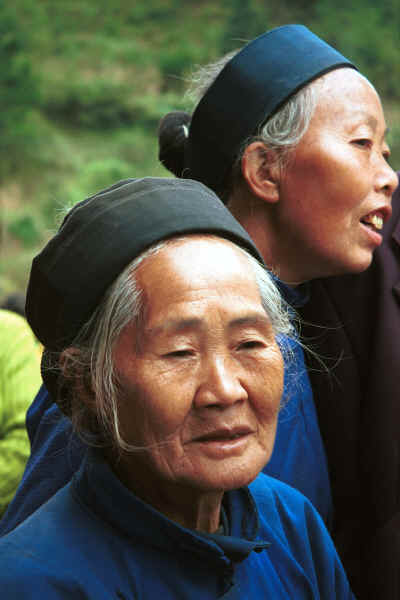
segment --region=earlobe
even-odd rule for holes
[[[277,160],[276,152],[267,148],[261,141],[252,142],[245,150],[241,162],[242,175],[252,193],[259,198],[269,203],[275,203],[279,201],[279,166]]]

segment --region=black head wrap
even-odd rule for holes
[[[355,68],[350,61],[305,27],[301,25],[285,25],[265,33],[248,44],[227,63],[200,101],[193,115],[185,152],[185,168],[182,175],[201,181],[215,191],[219,191],[243,143],[294,94],[313,80],[334,69],[345,67]]]

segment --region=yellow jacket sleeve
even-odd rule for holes
[[[41,384],[40,367],[40,349],[28,324],[24,318],[15,313],[0,309],[0,516],[4,513],[15,492],[23,473],[30,449],[25,423],[26,412]]]

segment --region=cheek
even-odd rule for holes
[[[306,184],[303,201],[304,207],[307,211],[306,202],[316,217],[319,213],[322,219],[332,217],[341,220],[345,219],[351,215],[353,209],[358,208],[368,195],[369,189],[369,178],[362,165],[351,152],[345,152],[341,149],[335,153],[333,152],[321,157],[320,161],[314,161],[315,167],[307,168]],[[298,179],[301,187],[301,172]]]
[[[269,421],[278,415],[283,389],[283,360],[280,351],[277,350],[273,361],[269,360],[259,366],[257,370],[250,379],[250,383],[253,387],[253,392],[251,395],[255,400],[255,408],[262,420]]]
[[[120,415],[121,425],[133,444],[144,445],[159,442],[178,434],[191,406],[190,392],[190,385],[182,385],[172,377],[158,377],[153,374],[144,381],[136,381],[134,385],[128,382],[123,382],[123,397],[120,403]]]
[[[338,240],[360,220],[360,207],[364,197],[359,188],[344,186],[338,186],[337,182],[331,186],[325,180],[321,186],[315,186],[315,182],[309,192],[305,191],[301,197],[295,198],[289,209],[286,224],[289,238],[291,233],[297,244],[305,244],[305,247],[327,248],[338,247]]]

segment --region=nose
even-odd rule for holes
[[[396,173],[390,166],[383,157],[381,157],[382,163],[381,167],[378,171],[376,178],[376,191],[380,192],[384,192],[386,196],[390,198],[396,189],[398,185],[398,178]]]
[[[248,395],[240,376],[241,371],[239,366],[233,358],[219,355],[213,355],[203,366],[202,378],[195,397],[195,404],[197,408],[215,408],[222,409],[246,400]]]

